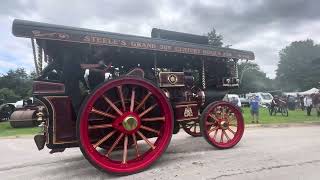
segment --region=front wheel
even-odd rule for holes
[[[232,104],[228,102],[221,101],[219,102],[214,102],[208,105],[203,112],[201,116],[200,122],[200,126],[203,137],[205,138],[207,142],[217,148],[221,149],[225,149],[230,148],[236,145],[241,139],[244,132],[244,120],[242,115],[240,111],[237,107]]]
[[[90,163],[99,169],[109,172],[119,174],[130,174],[138,172],[150,166],[153,162],[159,158],[166,149],[171,139],[173,131],[173,114],[172,109],[163,92],[151,83],[142,79],[131,77],[125,77],[116,79],[103,84],[95,90],[92,93],[85,101],[82,106],[77,121],[77,132],[81,151]]]

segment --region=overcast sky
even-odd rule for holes
[[[253,51],[256,56],[256,61],[264,72],[266,72],[269,77],[274,78],[279,59],[278,52],[292,41],[303,40],[308,38],[313,39],[316,43],[320,43],[320,1],[316,0],[311,0],[307,1],[301,0],[231,0],[227,1],[215,0],[201,0],[197,1],[189,0],[159,0],[155,1],[147,0],[92,0],[88,1],[74,0],[1,0],[0,11],[0,74],[5,72],[9,69],[20,67],[24,67],[31,71],[33,67],[33,61],[30,40],[28,39],[14,37],[11,32],[12,21],[16,18],[65,25],[130,34],[149,36],[152,28],[155,27],[201,35],[207,33],[213,27],[224,36],[224,43],[227,45],[231,44],[233,48],[248,50]]]

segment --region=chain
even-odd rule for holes
[[[204,90],[206,88],[206,84],[205,79],[206,81],[205,76],[205,70],[204,59],[202,59],[202,85]]]

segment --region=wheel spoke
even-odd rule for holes
[[[108,134],[101,139],[96,143],[92,146],[95,148],[96,148],[108,139],[117,131],[115,130],[114,130]]]
[[[136,107],[134,111],[136,112],[145,104],[146,100],[150,97],[152,93],[150,92],[148,92],[148,93],[142,100],[138,106]]]
[[[124,135],[124,133],[121,133],[114,143],[113,144],[108,151],[106,155],[108,157],[113,150],[118,144],[120,140],[121,140]]]
[[[135,88],[133,88],[132,91],[131,97],[130,108],[130,112],[133,112],[134,107],[135,95]]]
[[[140,114],[139,115],[140,119],[142,117],[149,112],[154,109],[157,105],[157,103],[151,106],[147,109],[145,110]]]
[[[87,128],[91,129],[100,129],[112,127],[112,124],[102,124],[100,125],[92,125]]]
[[[216,124],[213,122],[206,122],[206,124],[207,126],[214,125]]]
[[[216,138],[219,128],[215,130],[215,133],[213,139],[217,139]]]
[[[158,117],[148,118],[142,118],[141,121],[149,122],[158,121],[165,121],[165,117],[163,115],[162,117]]]
[[[211,114],[209,114],[210,117],[216,121],[218,121],[215,115]]]
[[[132,134],[132,135],[134,143],[136,153],[136,157],[139,157],[140,156],[137,142],[135,133]]]
[[[224,134],[222,129],[220,140],[220,143],[223,143],[223,139],[224,135],[223,137]]]
[[[91,112],[97,114],[107,117],[114,119],[117,117],[113,115],[108,113],[103,112],[94,108],[92,108]]]
[[[128,146],[128,137],[126,134],[124,140],[124,144],[123,157],[122,164],[126,164],[127,162],[127,152],[128,148],[127,150]]]
[[[123,114],[114,104],[109,98],[103,95],[102,94],[103,99],[117,112],[120,116]]]
[[[234,132],[230,127],[227,128],[234,136],[236,132]]]
[[[226,130],[222,130],[223,134],[226,136],[227,140],[227,143],[230,139],[226,132],[224,131]]]
[[[139,131],[137,131],[138,135],[152,148],[153,149],[157,148],[153,145],[155,144],[153,144]]]
[[[216,131],[220,128],[218,127],[216,127],[208,131],[208,135],[211,135],[209,134],[215,131],[218,132]],[[216,136],[216,133],[215,134]]]
[[[196,127],[197,127],[196,123],[194,123],[194,132],[196,132]]]
[[[156,133],[158,136],[160,133],[161,132],[152,128],[141,125],[140,128],[148,131]]]
[[[127,111],[126,110],[125,104],[124,97],[122,89],[122,86],[117,86],[118,94],[121,100],[122,108],[123,112]]]
[[[232,126],[237,127],[237,124],[229,123],[229,126]]]

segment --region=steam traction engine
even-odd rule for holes
[[[36,69],[39,76],[33,83],[33,94],[44,106],[42,120],[43,132],[35,136],[35,142],[39,149],[43,149],[45,144],[53,152],[62,152],[65,148],[79,147],[86,158],[91,164],[98,168],[111,173],[126,174],[134,173],[145,169],[161,156],[166,149],[171,139],[172,135],[177,133],[181,127],[189,134],[193,136],[203,136],[209,144],[221,149],[230,148],[239,143],[244,131],[244,122],[240,111],[230,103],[221,101],[222,97],[232,88],[237,88],[239,83],[237,75],[237,61],[242,59],[253,60],[255,55],[251,52],[225,48],[209,47],[207,37],[156,29],[152,29],[151,38],[134,36],[55,25],[19,20],[14,20],[13,25],[13,35],[20,37],[26,37],[31,39]]]

